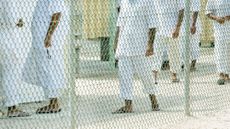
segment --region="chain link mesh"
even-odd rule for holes
[[[230,30],[230,1],[224,0],[107,0],[0,0],[0,35],[1,47],[0,52],[1,88],[0,129],[18,129],[22,128],[29,129],[72,129],[76,128],[83,129],[100,129],[117,128],[121,129],[158,128],[170,128],[169,124],[174,124],[187,119],[187,115],[198,117],[224,110],[229,108],[229,80],[228,75],[230,71],[230,50],[229,46]]]

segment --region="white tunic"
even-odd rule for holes
[[[228,0],[209,0],[206,7],[206,14],[212,13],[217,16],[221,17],[228,16],[230,15],[230,1]],[[222,25],[217,22],[214,22],[214,28],[215,32],[214,33],[216,40],[229,40],[230,38],[229,36],[226,36],[226,34],[228,34],[230,30],[230,25],[228,20],[225,24],[222,24]]]
[[[190,13],[191,11],[190,16],[190,23],[192,26],[193,18],[193,13],[196,12],[200,12],[201,6],[200,0],[192,0],[191,2]],[[198,15],[196,25],[197,29],[196,27],[197,31],[196,29],[196,34],[200,34],[201,32],[201,22],[199,17]],[[185,35],[186,33],[186,25],[185,18],[184,16],[183,25],[182,23],[182,28],[181,35]]]
[[[215,52],[217,68],[217,72],[220,73],[230,74],[230,21],[225,21],[225,23],[223,24],[219,24],[218,22],[214,21],[213,20],[214,24],[215,48]],[[206,14],[208,14],[212,13],[217,16],[222,17],[226,16],[230,16],[230,1],[228,0],[209,0],[207,4],[206,10]]]
[[[158,23],[160,24],[159,25],[157,30],[157,34],[162,36],[171,37],[172,37],[172,34],[176,26],[178,18],[179,10],[185,9],[184,8],[184,0],[180,0],[180,2],[177,0],[155,0],[155,4],[156,8],[159,19],[159,21],[163,21]],[[160,9],[157,8],[158,6]],[[168,22],[165,22],[166,21]]]
[[[189,44],[191,59],[193,60],[197,60],[199,56],[199,48],[200,36],[202,28],[201,23],[199,16],[200,15],[198,15],[196,23],[196,33],[192,35],[190,31],[190,44]],[[181,62],[183,65],[184,61],[183,61],[185,58],[185,39],[186,31],[186,27],[185,16],[182,24],[182,30],[180,34],[181,37],[180,42],[181,52],[181,56],[182,62]],[[190,16],[190,27],[192,26],[193,20],[193,13],[195,12],[199,12],[200,14],[200,10],[201,6],[200,0],[193,0],[191,1]]]
[[[22,83],[21,79],[22,75],[23,64],[24,64],[30,47],[30,43],[28,43],[30,35],[29,26],[28,22],[30,18],[29,13],[24,13],[29,11],[29,8],[30,4],[26,2],[24,1],[26,0],[18,0],[16,3],[15,0],[0,0],[0,51],[1,79],[1,85],[3,89],[0,90],[3,91],[5,106],[11,106],[16,105],[20,103],[25,102],[25,95],[22,94],[23,91],[27,90]],[[20,18],[21,19],[25,22],[25,23],[23,27],[21,28],[17,27],[16,24]]]
[[[148,32],[150,28],[155,28],[156,26],[156,19],[154,13],[155,13],[153,3],[151,0],[122,0],[121,3],[121,11],[118,18],[117,24],[120,28],[120,32],[116,54],[116,58],[118,58],[128,56],[144,55],[146,51],[146,47],[148,38]]]
[[[64,0],[38,0],[33,15],[32,26],[31,31],[32,29],[32,46],[30,54],[30,58],[28,58],[28,63],[27,68],[36,72],[27,73],[24,75],[29,75],[25,78],[26,82],[37,85],[41,86],[46,89],[50,91],[54,91],[57,89],[62,88],[66,85],[66,81],[64,68],[64,47],[66,35],[68,31],[65,6]],[[59,24],[54,33],[52,37],[52,46],[48,49],[44,45],[44,40],[46,36],[52,16],[53,14],[61,12],[62,16]],[[47,49],[49,52],[51,58],[48,57]],[[53,95],[49,95],[50,98]],[[30,70],[25,70],[28,71]]]

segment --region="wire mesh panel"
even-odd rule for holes
[[[1,47],[0,51],[1,55],[1,112],[0,129],[17,129],[21,128],[32,129],[44,128],[42,129],[52,128],[56,129],[71,128],[73,121],[71,121],[72,117],[72,108],[73,88],[75,84],[72,76],[71,75],[74,71],[71,66],[73,66],[74,62],[71,56],[74,51],[71,46],[73,46],[73,42],[71,41],[72,31],[70,28],[72,21],[71,19],[72,15],[71,5],[72,1],[62,0],[20,0],[16,1],[12,0],[0,0],[0,39]]]
[[[229,108],[229,80],[230,56],[229,47],[230,27],[230,0],[16,0],[0,0],[0,40],[1,45],[0,54],[1,88],[0,129],[6,129],[10,128],[17,129],[22,128],[35,129],[39,128],[70,129],[100,129],[117,128],[121,129],[138,128],[163,128],[187,119],[186,116],[202,116]]]
[[[78,116],[79,128],[156,128],[167,124],[171,124],[185,119],[186,114],[191,115],[200,116],[214,111],[215,112],[227,106],[228,83],[222,87],[217,86],[216,67],[216,53],[213,47],[218,37],[215,32],[212,23],[207,16],[207,0],[195,0],[191,1],[187,0],[159,0],[155,1],[143,0],[137,0],[105,1],[101,0],[79,1],[79,7],[82,23],[82,29],[79,31],[77,41],[80,47],[79,62],[80,62],[77,77],[77,94],[79,95]],[[229,2],[225,0],[226,16],[228,16],[227,11]],[[219,7],[218,0],[214,0],[215,7]],[[229,29],[224,28],[225,34],[229,33]],[[226,28],[228,25],[228,17],[226,17]],[[158,104],[160,111],[156,111],[158,108]],[[214,2],[210,0],[210,3]]]

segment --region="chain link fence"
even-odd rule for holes
[[[7,129],[11,128],[16,129],[24,128],[33,129],[41,128],[68,129],[122,128],[126,129],[133,128],[160,128],[169,124],[173,124],[186,119],[187,116],[195,116],[199,117],[209,113],[229,108],[229,80],[228,76],[230,67],[229,50],[230,24],[229,26],[230,4],[229,0],[159,0],[155,1],[149,0],[20,0],[16,1],[10,0],[1,0],[0,7],[1,73],[1,110],[0,129]]]

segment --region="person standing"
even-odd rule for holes
[[[172,74],[172,82],[179,82],[179,80],[177,76],[177,74],[180,70],[180,57],[179,48],[180,50],[179,36],[181,29],[181,25],[183,20],[184,14],[184,4],[183,0],[180,1],[176,0],[159,0],[155,1],[157,10],[156,11],[158,15],[159,23],[157,30],[156,40],[155,41],[156,43],[154,47],[154,64],[153,71],[156,80],[158,72],[159,71],[161,70],[161,66],[163,54],[165,48],[168,48],[168,53],[170,68],[170,70]]]
[[[206,8],[206,13],[207,17],[214,21],[214,25],[215,45],[215,53],[216,59],[217,71],[219,74],[219,78],[217,82],[218,85],[224,85],[226,81],[228,81],[230,80],[229,76],[230,70],[230,1],[228,0],[208,0],[208,2]]]
[[[116,50],[115,48],[116,53],[115,55],[117,59],[119,59],[118,65],[119,71],[120,93],[121,98],[124,100],[125,104],[124,106],[113,112],[114,113],[129,113],[133,112],[133,106],[132,102],[133,98],[133,76],[135,71],[140,78],[144,86],[144,92],[149,94],[150,99],[152,106],[152,111],[159,111],[159,106],[156,97],[156,92],[157,94],[156,88],[154,85],[151,69],[151,60],[152,60],[149,56],[153,55],[153,41],[155,36],[156,30],[155,31],[156,23],[154,15],[155,11],[152,0],[121,0],[121,8],[118,19],[117,24],[118,27],[115,41],[115,45],[117,45]]]
[[[32,36],[32,43],[31,52],[34,56],[33,58],[35,62],[35,66],[34,70],[37,75],[30,80],[29,79],[25,80],[28,83],[43,87],[46,98],[50,99],[48,105],[40,108],[36,112],[37,114],[50,113],[57,113],[61,111],[60,103],[58,97],[60,97],[60,90],[64,88],[66,84],[66,80],[64,68],[64,47],[66,35],[67,24],[65,24],[66,11],[65,6],[64,0],[38,0],[36,4],[35,9],[33,13],[33,17],[31,26]]]
[[[24,4],[22,0],[16,2],[13,0],[0,0],[0,41],[1,45],[0,46],[0,54],[1,76],[1,86],[4,100],[4,104],[8,109],[6,115],[9,117],[25,117],[30,116],[30,114],[21,110],[17,106],[21,103],[23,103],[25,99],[23,98],[26,96],[19,93],[27,88],[23,86],[22,81],[22,70],[29,50],[29,46],[27,46],[27,39],[24,35],[29,33],[27,28],[29,19],[23,14]]]
[[[190,46],[189,44],[191,59],[192,60],[191,62],[190,71],[192,71],[196,70],[196,64],[197,60],[199,57],[199,45],[201,29],[201,23],[199,19],[199,15],[200,7],[201,7],[200,0],[192,0],[191,3],[191,10],[190,10],[192,14],[190,18],[191,22],[190,29]],[[181,51],[180,50],[181,54],[182,65],[184,64],[185,54],[185,43],[186,25],[185,21],[183,21],[180,41]]]

